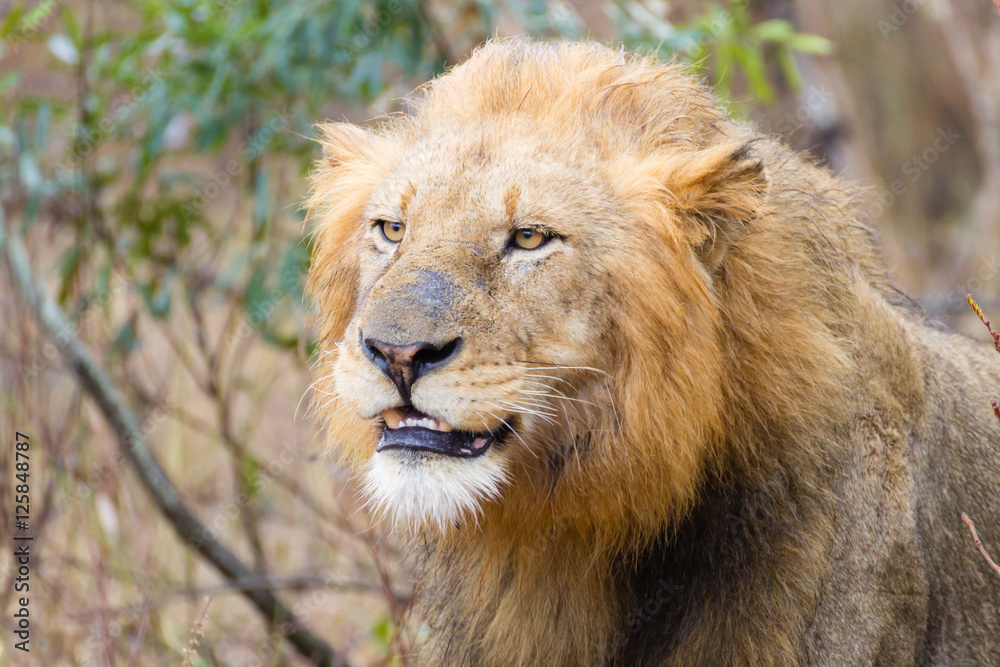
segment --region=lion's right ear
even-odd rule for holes
[[[319,135],[319,142],[322,147],[324,166],[336,168],[352,160],[363,156],[374,137],[372,133],[361,127],[348,123],[324,123],[318,125]]]

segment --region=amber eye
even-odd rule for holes
[[[385,239],[392,243],[399,243],[403,238],[405,234],[405,225],[402,223],[394,221],[379,221],[376,223]]]
[[[526,228],[516,229],[513,236],[513,240],[517,247],[526,250],[531,250],[539,248],[551,238],[540,231]]]

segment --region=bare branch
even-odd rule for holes
[[[962,520],[968,525],[976,545],[983,556],[992,568],[1000,575],[1000,567],[992,559],[982,544],[979,538],[973,522],[964,511],[961,516]]]
[[[20,237],[5,220],[3,208],[0,203],[0,242],[16,287],[21,297],[33,312],[42,328],[58,347],[66,363],[75,373],[81,385],[94,400],[117,436],[122,453],[130,463],[158,507],[180,538],[210,562],[228,579],[242,580],[255,575],[228,549],[217,541],[185,505],[178,491],[146,444],[137,418],[118,389],[104,370],[96,362],[59,307],[37,283],[32,271],[28,253]],[[328,644],[309,630],[270,589],[254,589],[244,591],[245,596],[254,604],[269,623],[273,623],[301,654],[315,664],[324,667],[346,664],[342,656],[335,653]]]

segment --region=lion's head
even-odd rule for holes
[[[463,64],[425,87],[409,113],[393,116],[370,130],[338,123],[322,126],[324,155],[313,175],[312,215],[320,221],[310,287],[321,324],[320,414],[329,421],[334,443],[360,473],[372,502],[398,524],[444,531],[478,522],[530,523],[542,515],[581,529],[619,534],[623,525],[654,533],[688,504],[725,431],[727,354],[720,290],[735,273],[753,274],[752,247],[733,253],[754,222],[768,217],[769,176],[750,132],[732,121],[681,68],[592,45],[545,45],[517,41],[488,43]],[[768,355],[789,355],[788,368],[804,367],[810,348],[783,350],[771,340]],[[754,400],[783,400],[764,386]],[[788,321],[794,320],[795,296],[790,296]],[[746,335],[781,336],[780,330],[753,333]]]

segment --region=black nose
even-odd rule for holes
[[[428,343],[419,343],[404,345],[389,344],[372,338],[365,338],[363,341],[365,350],[373,363],[396,385],[401,397],[406,403],[410,403],[410,389],[422,373],[444,364],[455,355],[461,340],[457,338],[443,345]]]

